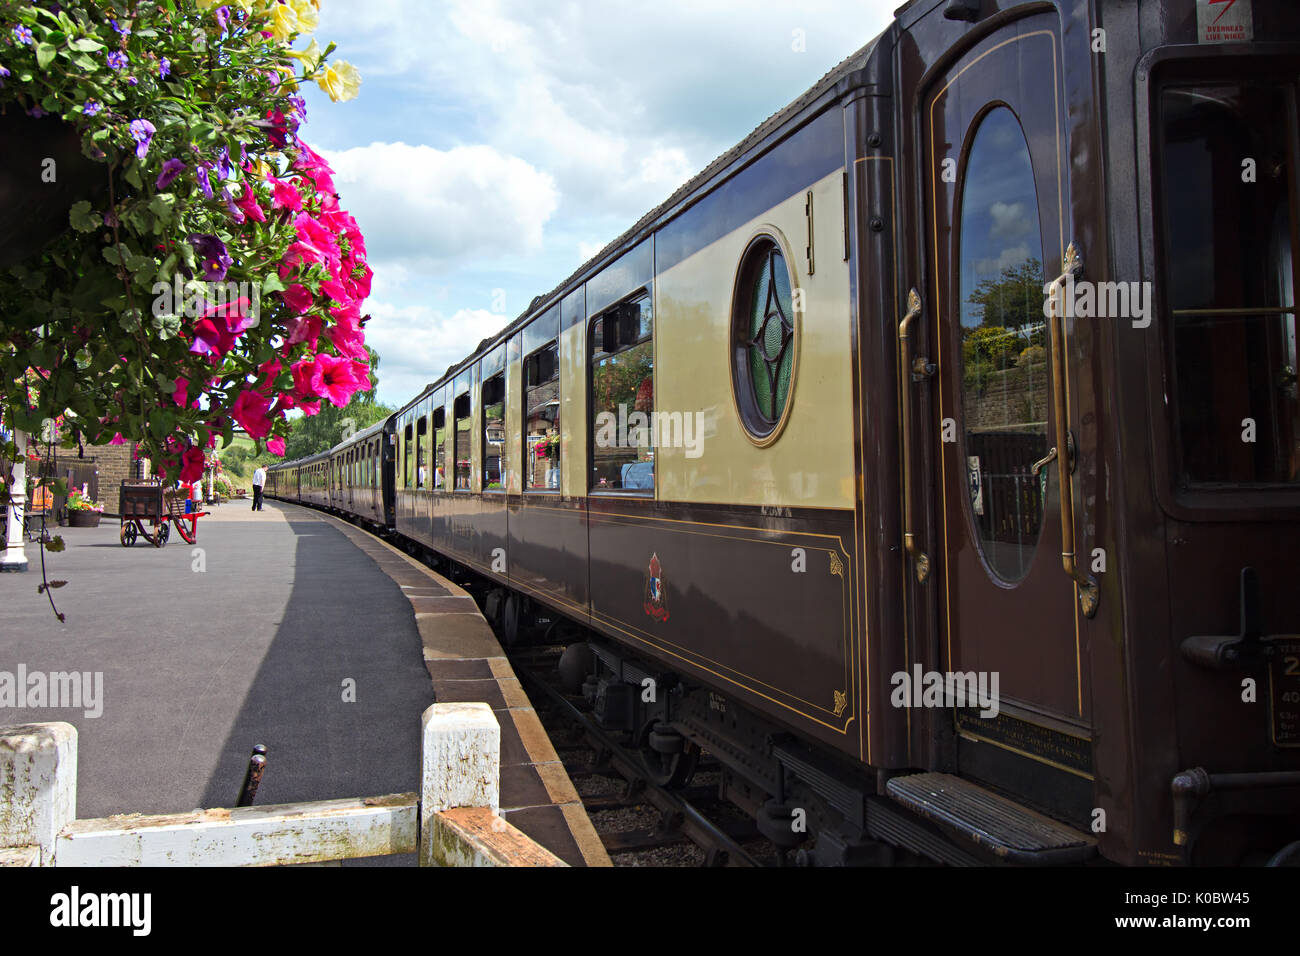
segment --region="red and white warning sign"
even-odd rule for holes
[[[1197,0],[1198,43],[1225,42],[1247,42],[1253,40],[1253,21],[1252,0]]]

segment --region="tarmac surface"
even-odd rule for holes
[[[124,813],[158,814],[234,805],[253,745],[266,744],[269,762],[255,802],[259,805],[419,791],[420,715],[435,699],[435,680],[439,699],[489,699],[503,725],[502,806],[510,808],[511,748],[533,715],[526,698],[508,701],[467,693],[485,688],[489,661],[508,696],[516,682],[470,598],[366,533],[308,509],[269,500],[254,514],[248,501],[233,500],[200,519],[198,541],[190,546],[173,531],[166,547],[120,545],[118,519],[105,517],[97,529],[57,528],[68,548],[45,555],[46,577],[68,583],[50,592],[67,621],[60,623],[41,593],[40,548],[28,543],[29,572],[0,574],[0,672],[102,672],[102,713],[92,718],[81,708],[0,705],[0,725],[63,720],[78,728],[78,819]],[[518,758],[536,778],[555,758],[544,735]],[[597,862],[604,849],[578,849],[569,833],[558,833],[566,846],[552,848],[573,863]],[[571,786],[566,777],[549,787],[557,824]],[[565,807],[580,845],[590,823]],[[447,686],[448,667],[460,667],[468,680]],[[452,644],[439,651],[437,633],[447,633]],[[528,831],[525,812],[511,821]],[[458,607],[421,607],[431,601]],[[462,653],[455,642],[476,645]]]

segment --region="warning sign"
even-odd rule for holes
[[[1250,42],[1253,38],[1253,21],[1252,0],[1197,0],[1198,43],[1227,42]]]

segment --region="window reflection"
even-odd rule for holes
[[[643,297],[609,310],[592,324],[591,341],[592,491],[654,491],[653,411],[653,320],[649,297]]]
[[[964,174],[960,227],[960,295],[962,395],[969,500],[981,550],[996,576],[1011,583],[1024,578],[1039,539],[1046,493],[1047,470],[1033,477],[1029,467],[1047,453],[1048,387],[1042,256],[1037,198],[1027,143],[1015,115],[1003,106],[988,112],[975,134]]]
[[[525,362],[525,488],[529,490],[556,490],[560,488],[561,460],[558,347],[554,342],[530,355]]]

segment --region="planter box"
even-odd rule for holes
[[[100,512],[90,511],[68,511],[68,523],[70,527],[76,527],[89,528],[98,527],[102,516]]]

